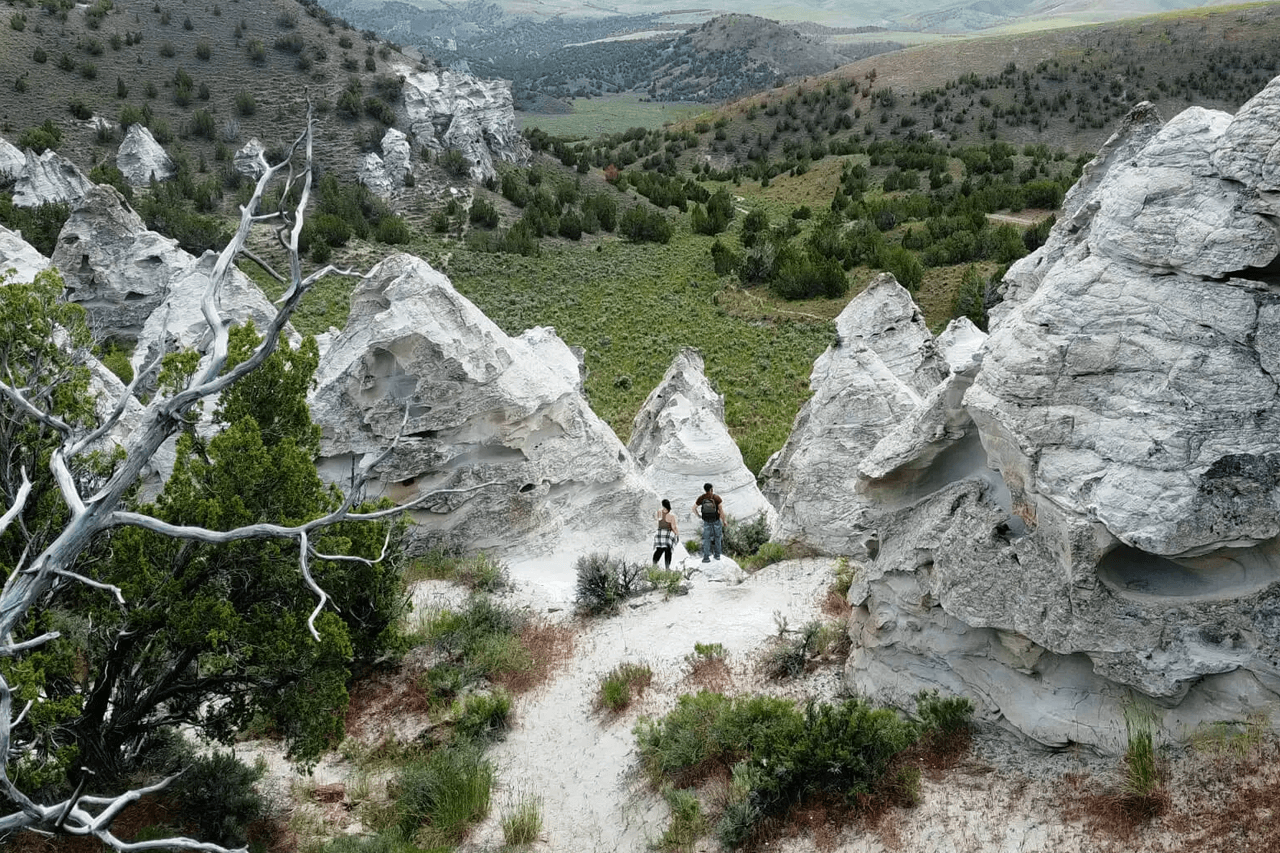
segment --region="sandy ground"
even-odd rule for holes
[[[576,853],[650,850],[668,823],[668,808],[640,779],[632,727],[641,716],[659,716],[700,685],[691,682],[689,658],[695,643],[720,643],[728,650],[729,679],[717,689],[827,699],[841,695],[840,664],[836,660],[796,680],[776,681],[761,675],[758,662],[784,623],[794,629],[812,619],[833,619],[821,609],[833,577],[834,561],[823,559],[786,561],[749,576],[728,559],[706,565],[689,558],[682,566],[690,575],[688,594],[666,597],[654,592],[630,601],[614,616],[580,620],[572,614],[573,571],[555,560],[512,566],[513,588],[504,599],[575,630],[573,653],[543,685],[517,697],[510,734],[489,750],[499,772],[491,810],[461,849],[466,853],[504,849],[500,821],[519,801],[535,796],[541,803],[543,831],[531,850]],[[1089,827],[1088,803],[1120,784],[1119,760],[1082,753],[1038,753],[994,728],[981,731],[970,754],[952,769],[923,777],[920,804],[913,809],[892,809],[875,820],[834,827],[827,825],[764,846],[780,853],[994,853],[1221,850],[1233,853],[1280,851],[1273,834],[1255,842],[1223,840],[1239,827],[1220,817],[1241,786],[1242,763],[1208,753],[1184,753],[1175,760],[1174,806],[1169,815],[1130,834],[1099,833]],[[353,768],[339,755],[328,756],[308,779],[296,776],[270,747],[258,744],[250,750],[267,757],[277,797],[295,803],[295,813],[322,835],[363,832],[354,791],[380,785],[383,779],[353,778]],[[620,715],[599,710],[595,701],[602,677],[621,662],[649,664],[655,677],[640,699]],[[1248,770],[1268,794],[1251,808],[1265,827],[1280,819],[1280,774],[1273,750]],[[437,581],[415,589],[416,607],[457,606],[466,592]],[[401,734],[422,728],[426,719],[405,708],[386,715]],[[720,848],[705,838],[695,850],[710,853]],[[376,741],[383,733],[364,731],[363,738]]]

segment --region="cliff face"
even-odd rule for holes
[[[864,500],[859,530],[841,531],[846,550],[865,557],[851,592],[854,646],[846,674],[852,688],[893,702],[933,685],[976,697],[985,712],[1050,745],[1084,742],[1114,749],[1123,739],[1122,704],[1135,695],[1148,697],[1169,731],[1275,709],[1280,700],[1280,280],[1275,277],[1280,83],[1277,79],[1233,116],[1192,107],[1162,126],[1144,107],[1103,150],[1068,199],[1064,217],[1043,249],[1010,270],[1004,303],[964,390],[953,367],[948,391],[935,391],[899,416],[894,434],[825,464],[847,478],[849,495],[872,495],[892,462],[903,470],[931,468],[909,505]],[[977,437],[987,470],[938,464],[948,455],[913,451],[911,439],[950,431]],[[869,394],[860,411],[879,411],[891,395]]]

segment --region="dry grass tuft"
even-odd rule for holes
[[[696,658],[690,662],[690,670],[683,681],[693,687],[710,692],[725,692],[732,686],[732,675],[727,661],[720,657]]]
[[[533,665],[522,671],[505,672],[497,678],[497,684],[514,694],[525,693],[545,683],[557,667],[571,659],[575,640],[575,632],[568,626],[532,620],[520,631],[519,642],[528,654]]]

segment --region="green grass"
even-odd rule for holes
[[[473,591],[499,592],[509,585],[509,573],[506,565],[484,553],[468,556],[453,554],[440,549],[433,549],[412,560],[404,573],[407,584],[429,579],[453,581]]]
[[[477,746],[468,744],[439,748],[425,758],[406,767],[397,782],[399,817],[397,827],[407,836],[412,837],[419,846],[429,848],[456,845],[464,836],[468,827],[488,814],[492,786],[495,779],[495,769]]]
[[[694,850],[697,840],[706,830],[706,820],[694,790],[668,787],[663,790],[663,796],[670,810],[670,822],[657,843],[658,849],[680,853]]]
[[[517,122],[521,130],[531,127],[537,127],[553,135],[580,138],[623,132],[633,127],[659,128],[668,123],[682,121],[710,111],[708,105],[649,101],[642,102],[640,95],[632,93],[572,100],[572,113],[549,115],[522,112],[516,114]]]
[[[525,796],[517,803],[512,810],[502,816],[500,820],[505,844],[512,848],[530,845],[536,841],[542,830],[542,799],[535,796]]]
[[[753,303],[726,294],[710,265],[711,238],[689,234],[686,216],[677,220],[677,238],[665,245],[600,242],[594,247],[567,247],[545,242],[541,258],[456,252],[447,270],[454,286],[513,336],[534,325],[554,325],[562,340],[585,349],[588,374],[586,389],[592,408],[626,442],[635,414],[683,346],[697,346],[705,356],[707,377],[725,397],[726,422],[750,469],[757,472],[771,453],[780,448],[803,401],[809,396],[808,380],[813,361],[828,345],[834,333],[828,309],[811,317],[775,314],[770,301]],[[805,305],[784,308],[799,315]]]
[[[630,705],[634,697],[642,693],[652,680],[652,670],[647,664],[635,663],[622,663],[611,670],[602,680],[599,692],[599,702],[602,707],[614,713],[620,712]]]

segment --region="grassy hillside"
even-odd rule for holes
[[[90,5],[76,5],[70,0],[48,0],[39,6],[23,0],[9,0],[0,7],[0,54],[6,58],[0,84],[9,94],[0,113],[0,133],[13,142],[26,129],[52,120],[63,132],[59,150],[85,167],[113,157],[122,135],[118,127],[123,110],[147,111],[145,122],[166,147],[177,149],[216,172],[227,155],[255,136],[269,148],[290,143],[300,127],[308,95],[317,105],[320,118],[317,156],[323,165],[353,174],[357,153],[382,135],[384,125],[370,113],[342,114],[335,107],[353,79],[359,82],[362,97],[383,97],[394,66],[411,62],[383,43],[330,16],[318,5],[285,0],[218,0],[211,2],[180,2],[176,0],[96,0]],[[99,131],[99,118],[118,125]]]

